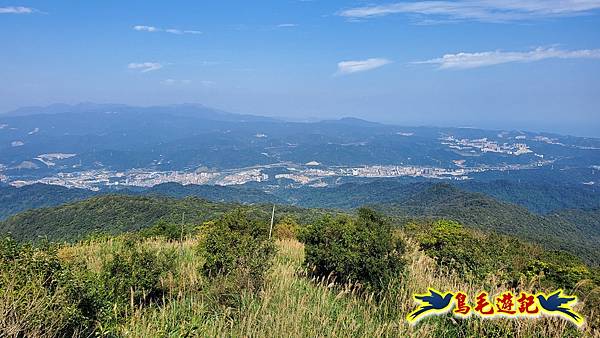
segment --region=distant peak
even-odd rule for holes
[[[75,104],[57,103],[44,106],[29,106],[20,108],[3,114],[7,116],[20,116],[44,114],[76,113],[108,111],[125,108],[129,106],[122,104],[106,103],[102,104],[90,102],[82,102]]]
[[[444,182],[442,183],[434,183],[429,189],[433,191],[443,192],[445,191],[449,193],[452,192],[452,193],[460,191],[461,190],[457,188],[453,185],[449,183]]]
[[[348,125],[363,126],[377,126],[381,125],[380,123],[368,121],[363,119],[352,117],[345,117],[335,120],[325,120],[321,122],[328,123],[332,123]]]
[[[39,106],[25,107],[3,114],[5,116],[22,116],[41,115],[62,114],[66,113],[75,114],[108,113],[106,112],[116,113],[167,114],[212,120],[242,122],[267,122],[276,121],[275,119],[267,117],[232,113],[217,109],[212,108],[198,103],[186,103],[166,105],[142,106],[134,106],[123,104],[83,102],[82,103],[72,104],[57,103],[46,106]]]

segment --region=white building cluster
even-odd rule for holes
[[[434,178],[441,179],[445,178],[462,179],[469,179],[466,177],[467,171],[464,169],[448,169],[432,167],[402,166],[363,166],[365,167],[353,168],[348,168],[340,169],[340,176],[369,177],[373,178],[382,177],[401,177],[406,176],[417,177]]]
[[[234,185],[239,185],[244,184],[250,182],[263,182],[268,180],[268,175],[263,173],[260,169],[252,169],[228,175],[217,181],[216,184],[225,186]]]
[[[449,148],[463,151],[474,152],[478,151],[482,153],[499,153],[517,156],[529,153],[533,153],[525,143],[512,143],[514,144],[507,143],[499,144],[495,141],[491,141],[486,138],[476,139],[458,139],[452,136],[441,138],[441,140],[443,145],[447,145]]]

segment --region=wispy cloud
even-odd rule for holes
[[[350,74],[354,73],[367,71],[382,67],[392,62],[388,59],[380,58],[371,58],[366,60],[350,61],[343,61],[338,63],[338,69],[337,74],[339,75]]]
[[[184,86],[191,85],[193,81],[192,80],[184,79],[181,80],[177,79],[168,79],[161,81],[162,82],[160,83],[166,86]],[[215,84],[215,82],[208,80],[202,80],[200,81],[194,81],[194,84],[198,84],[203,87],[213,87]]]
[[[395,14],[407,14],[416,16],[424,21],[431,22],[457,21],[505,22],[546,18],[575,16],[591,13],[600,9],[600,0],[464,0],[460,1],[431,1],[399,2],[390,4],[359,7],[352,8],[340,11],[338,15],[351,19],[364,19]]]
[[[12,6],[8,7],[0,7],[0,14],[30,14],[36,11],[35,9],[27,7],[17,6]]]
[[[298,24],[290,23],[283,23],[278,25],[277,26],[277,27],[282,28],[291,28],[300,26]]]
[[[144,73],[160,69],[163,67],[162,64],[154,62],[144,62],[142,63],[130,63],[128,64],[128,68],[132,70],[138,70]]]
[[[208,80],[204,80],[199,82],[201,83],[201,84],[206,87],[210,87],[216,84],[214,83],[216,82]]]
[[[175,34],[202,34],[202,32],[200,31],[192,30],[188,30],[170,29],[165,29],[164,31],[168,33]]]
[[[191,84],[192,81],[190,80],[181,80],[171,79],[167,79],[161,82],[161,83],[168,86],[181,85],[187,85]]]
[[[133,26],[133,29],[137,31],[146,32],[161,32],[180,35],[185,34],[191,34],[195,35],[202,34],[202,32],[201,31],[193,30],[184,30],[172,28],[159,28],[154,26],[140,25],[135,25],[137,26]]]
[[[493,51],[474,53],[467,53],[447,54],[439,58],[424,61],[412,62],[415,64],[431,64],[439,66],[440,69],[466,69],[483,67],[516,62],[533,62],[548,59],[600,59],[600,49],[584,50],[574,50],[570,51],[553,48],[544,48],[540,47],[533,50],[525,52],[513,52]]]
[[[159,31],[159,29],[153,26],[139,25],[137,25],[132,28],[137,31],[151,32],[155,32]]]

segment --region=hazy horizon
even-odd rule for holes
[[[5,52],[0,54],[0,111],[59,102],[116,102],[142,106],[189,102],[197,102],[231,112],[291,119],[356,117],[372,121],[404,125],[469,126],[488,129],[524,129],[582,136],[600,136],[600,0],[586,2],[529,0],[514,2],[490,1],[349,1],[329,2],[314,0],[267,1],[250,5],[246,2],[228,1],[205,3],[190,1],[139,4],[116,2],[54,3],[33,1],[0,2],[0,38]]]
[[[230,111],[219,107],[209,106],[200,102],[192,102],[170,103],[149,105],[133,104],[129,104],[118,102],[76,102],[72,103],[56,102],[48,105],[32,106],[22,106],[15,109],[0,112],[0,116],[22,109],[37,108],[42,108],[54,105],[66,105],[75,106],[79,104],[92,104],[121,105],[145,107],[179,105],[199,105],[229,113],[238,114],[268,117],[291,122],[315,122],[327,120],[334,120],[348,118],[355,118],[377,123],[400,126],[411,127],[441,127],[470,128],[488,130],[492,130],[523,131],[545,133],[549,133],[581,137],[600,138],[600,132],[593,125],[589,129],[590,133],[580,132],[572,132],[578,129],[563,128],[542,127],[538,128],[532,127],[536,123],[522,124],[503,124],[499,122],[490,122],[486,125],[481,125],[464,123],[462,124],[451,121],[438,121],[438,123],[427,123],[416,121],[397,121],[382,119],[375,119],[367,117],[347,115],[331,116],[324,116],[320,117],[316,116],[303,116],[294,117],[278,115],[269,115],[265,114],[235,111]]]

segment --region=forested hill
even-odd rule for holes
[[[246,186],[230,186],[208,185],[183,185],[176,183],[164,183],[141,191],[140,194],[147,195],[157,195],[178,198],[189,197],[193,196],[208,199],[212,201],[225,202],[232,202],[248,204],[263,203],[270,203],[274,202],[280,204],[284,204],[284,201],[271,194],[265,192],[259,189]]]
[[[600,188],[596,186],[575,185],[550,183],[532,183],[504,180],[496,180],[487,182],[477,181],[471,181],[457,184],[459,188],[469,191],[483,193],[500,200],[523,206],[535,213],[544,214],[564,209],[589,209],[600,208]]]
[[[38,184],[17,188],[10,186],[0,187],[0,220],[23,211],[31,209],[55,206],[71,202],[83,200],[94,196],[112,194],[139,196],[146,195],[181,198],[186,197],[197,197],[213,201],[222,202],[251,203],[282,202],[277,198],[260,190],[247,187],[226,186],[192,185],[183,186],[175,183],[167,183],[148,188],[131,188],[119,190],[107,190],[96,192],[88,190],[72,188],[71,189],[60,186],[52,185]]]
[[[17,188],[10,186],[0,186],[0,220],[4,219],[12,215],[29,209],[55,206],[78,200],[82,200],[93,196],[94,192],[88,190],[78,189],[70,189],[62,186],[39,184],[35,184]]]
[[[139,230],[152,225],[160,219],[181,222],[184,212],[188,222],[198,223],[216,216],[231,208],[231,204],[215,203],[196,198],[188,198],[179,200],[157,197],[142,197],[107,195],[93,198],[56,207],[29,210],[11,217],[0,223],[0,232],[5,233],[9,232],[16,238],[20,240],[35,240],[41,237],[53,241],[76,240],[94,232],[109,233],[115,234],[127,231]]]
[[[75,241],[93,233],[117,234],[122,232],[135,231],[150,227],[160,221],[197,226],[208,220],[213,219],[230,210],[244,205],[233,203],[213,202],[195,197],[189,197],[181,199],[153,196],[104,195],[55,207],[28,210],[11,217],[0,223],[0,234],[9,233],[18,240],[37,240],[41,238],[46,238],[51,241]],[[317,209],[302,209],[290,206],[277,206],[278,214],[291,214],[303,222],[310,222],[322,212]],[[264,220],[270,218],[271,205],[263,205],[245,206],[263,214]]]
[[[10,186],[0,186],[0,221],[19,212],[34,208],[48,207],[85,199],[93,196],[109,194],[138,195],[154,195],[179,198],[188,197],[199,197],[213,201],[249,204],[262,203],[291,204],[309,208],[317,207],[344,209],[352,209],[368,204],[399,203],[439,183],[428,181],[414,183],[404,180],[381,179],[365,183],[348,183],[337,186],[325,188],[306,187],[297,189],[274,188],[249,185],[231,186],[197,185],[182,185],[175,183],[167,183],[148,188],[129,188],[117,190],[108,189],[97,192],[80,189],[68,189],[61,186],[38,184],[17,188]],[[487,182],[470,181],[453,184],[460,189],[473,192],[479,192],[505,202],[516,204],[526,208],[530,211],[539,214],[553,213],[563,209],[600,209],[600,189],[594,186],[529,183],[522,184],[517,181],[496,180]]]
[[[597,265],[600,261],[600,237],[599,214],[598,210],[573,210],[560,212],[550,215],[537,215],[520,206],[498,201],[483,194],[466,192],[446,184],[437,184],[398,202],[377,204],[372,207],[400,220],[414,218],[439,218],[452,219],[474,228],[515,236],[532,242],[541,244],[548,248],[565,250],[580,256],[588,262]]]
[[[589,241],[595,241],[595,243],[600,243],[599,232],[600,234],[600,208],[592,209],[587,210],[575,209],[562,210],[548,216],[550,220],[559,224],[571,224],[576,228],[579,233],[590,235]],[[596,252],[598,252],[598,248],[596,248]]]
[[[448,183],[462,190],[482,193],[502,201],[520,205],[535,213],[542,214],[563,209],[587,209],[600,208],[600,188],[591,186],[565,184],[525,183],[508,180],[494,180],[486,182],[472,181],[453,183]],[[351,209],[367,204],[374,204],[394,202],[401,202],[417,193],[439,184],[439,182],[427,181],[412,183],[394,179],[381,179],[366,183],[348,183],[333,187],[316,189],[308,187],[294,190],[283,190],[274,192],[281,198],[305,207],[311,207],[324,206],[334,208]]]
[[[570,210],[542,216],[532,213],[525,208],[496,200],[483,194],[466,192],[447,184],[425,186],[411,185],[413,190],[398,192],[397,196],[403,196],[400,201],[372,204],[373,208],[381,211],[396,220],[399,226],[413,219],[441,218],[455,220],[472,228],[515,236],[544,246],[551,249],[562,249],[577,255],[595,266],[600,262],[600,214],[599,210]],[[139,230],[153,225],[160,221],[181,223],[184,213],[186,224],[197,225],[240,204],[213,202],[195,197],[179,199],[155,196],[104,195],[56,207],[29,210],[11,217],[0,223],[0,233],[11,233],[18,239],[33,240],[43,237],[53,240],[77,240],[93,232],[114,233]],[[306,209],[289,206],[277,206],[278,214],[293,213],[301,223],[310,223],[320,213],[320,209]],[[245,206],[262,212],[268,219],[271,204],[259,204]]]

